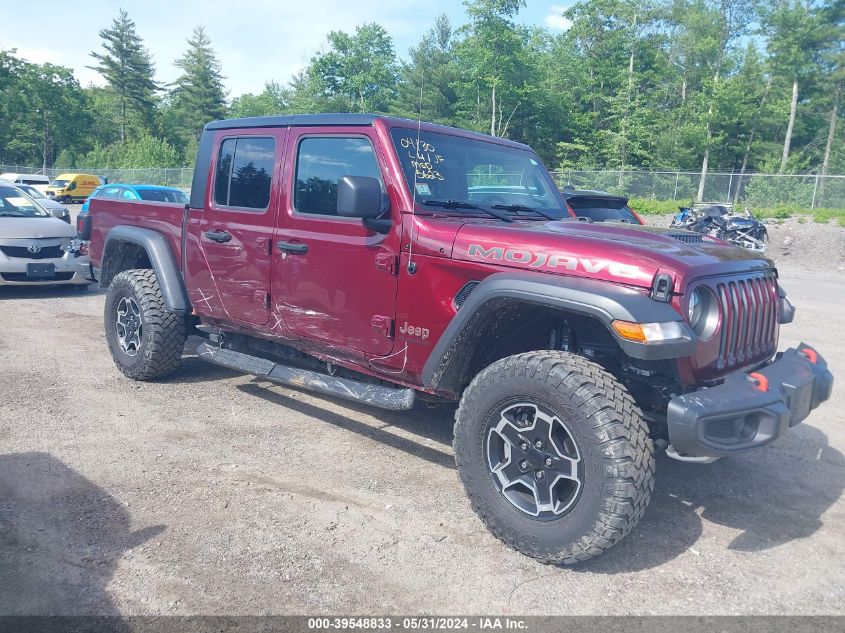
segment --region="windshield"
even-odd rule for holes
[[[31,186],[27,185],[18,185],[18,188],[22,190],[31,197],[35,199],[46,199],[46,196],[38,190]]]
[[[520,214],[527,207],[538,211],[537,219],[570,217],[551,179],[537,156],[531,152],[494,143],[439,133],[423,131],[418,134],[415,129],[395,128],[391,132],[393,143],[401,162],[408,185],[419,204],[427,204],[428,209],[436,208],[439,201],[449,201],[451,210],[461,213],[478,213],[478,209],[456,207],[455,202],[490,208],[506,208]]]
[[[589,218],[596,222],[610,221],[615,222],[626,222],[634,224],[640,223],[627,205],[627,201],[623,199],[595,197],[574,197],[567,200],[567,204],[571,207],[576,216]]]
[[[8,187],[0,187],[0,217],[50,217],[49,213],[39,205],[35,201],[20,190]]]
[[[49,186],[51,188],[65,188],[69,182],[68,180],[62,180],[56,179],[51,182]]]
[[[142,200],[163,202],[185,204],[189,201],[184,192],[164,189],[141,189],[137,191]]]

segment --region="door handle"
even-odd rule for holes
[[[209,230],[204,233],[205,237],[215,242],[220,243],[224,243],[229,242],[232,238],[231,234],[226,231],[220,230]]]
[[[306,254],[308,250],[308,246],[307,244],[292,242],[277,242],[277,248],[281,251],[285,253],[294,254]]]

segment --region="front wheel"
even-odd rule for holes
[[[104,323],[107,342],[113,359],[119,370],[127,376],[136,380],[150,380],[163,377],[171,373],[177,368],[181,358],[186,338],[186,318],[166,309],[155,271],[147,269],[134,269],[124,271],[116,275],[109,286],[105,302]]]
[[[626,388],[600,366],[581,357],[562,351],[541,351],[515,355],[496,362],[481,372],[465,390],[456,417],[454,445],[460,477],[476,513],[494,535],[516,550],[547,563],[573,564],[598,555],[622,539],[638,522],[649,502],[654,480],[653,446],[640,412]]]

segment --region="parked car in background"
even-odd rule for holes
[[[0,183],[0,285],[47,285],[72,284],[83,288],[91,283],[77,272],[77,256],[68,249],[75,232],[70,225],[57,218],[21,189],[11,184]]]
[[[96,188],[102,184],[100,178],[95,175],[79,173],[64,173],[56,177],[49,185],[46,191],[47,195],[56,199],[64,203],[81,202],[85,200]]]
[[[570,186],[565,186],[560,191],[562,198],[572,217],[587,219],[594,222],[618,222],[643,225],[646,224],[635,211],[628,206],[628,198],[611,194],[606,192],[593,190],[578,190]]]
[[[82,256],[87,256],[88,248],[88,239],[86,235],[90,233],[89,222],[89,208],[92,199],[106,198],[133,201],[160,202],[174,204],[188,204],[188,195],[180,189],[164,186],[116,183],[98,186],[83,203],[77,216],[77,238],[74,242],[73,248]]]
[[[32,185],[18,184],[16,186],[38,202],[38,204],[48,210],[54,216],[70,224],[71,222],[70,213],[67,208],[56,200],[48,197]]]
[[[88,213],[91,198],[102,198],[153,201],[184,204],[188,202],[188,196],[181,190],[176,188],[152,185],[144,185],[117,183],[98,186],[85,201],[80,209],[80,214]]]
[[[7,173],[0,174],[0,180],[8,181],[17,185],[29,185],[34,187],[42,193],[45,193],[51,180],[45,175],[41,174],[27,174],[7,172]]]

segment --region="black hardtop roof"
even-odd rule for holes
[[[205,125],[205,130],[310,126],[372,126],[376,120],[382,120],[389,124],[400,127],[409,127],[416,128],[418,123],[423,130],[434,132],[451,133],[458,132],[462,135],[477,139],[532,151],[530,147],[524,144],[506,139],[491,136],[458,128],[440,125],[426,122],[369,113],[326,113],[324,114],[305,114],[283,115],[228,119],[213,121]]]
[[[559,191],[564,199],[581,197],[586,198],[604,198],[628,201],[627,197],[623,195],[618,195],[603,191],[597,190],[579,190],[575,189],[561,188]]]

